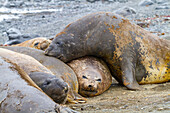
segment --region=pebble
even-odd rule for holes
[[[14,28],[11,28],[6,31],[6,32],[8,36],[9,40],[17,39],[21,38],[22,34],[21,33],[18,29]]]
[[[154,9],[156,10],[165,9],[170,9],[170,7],[168,6],[158,6]]]
[[[157,0],[157,2],[155,3],[159,4],[163,4],[169,1],[167,0]]]
[[[153,4],[155,3],[151,0],[143,0],[137,5],[142,6],[148,6]]]
[[[121,15],[125,17],[129,15],[136,14],[136,10],[135,9],[131,7],[126,6],[122,8],[120,8],[117,10],[115,10],[115,13]]]
[[[16,7],[20,7],[24,5],[24,1],[11,1],[4,4],[4,6],[8,8]]]

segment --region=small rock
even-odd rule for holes
[[[4,5],[4,6],[9,8],[14,7],[20,7],[25,3],[22,1],[12,1],[10,2],[6,2]]]
[[[45,18],[44,14],[42,17],[43,18]]]
[[[158,1],[156,0],[150,0],[155,3]]]
[[[8,36],[9,40],[17,39],[21,38],[22,34],[21,33],[18,29],[14,28],[10,28],[10,29],[6,31],[6,32]]]
[[[137,5],[142,6],[148,6],[154,4],[154,2],[150,0],[143,0]]]
[[[21,37],[21,35],[15,34],[9,34],[8,36],[9,40],[18,39],[22,38]]]
[[[120,15],[125,16],[129,15],[136,14],[136,10],[130,7],[125,6],[125,7],[119,9],[115,11],[115,13]]]
[[[157,0],[157,4],[163,4],[167,2],[169,0]]]
[[[143,28],[149,27],[149,23],[145,22],[137,22],[137,26],[138,25]]]
[[[87,2],[94,3],[95,2],[100,0],[87,0]]]
[[[120,107],[120,109],[125,109],[129,106],[127,105],[123,105],[125,106]]]
[[[160,111],[164,110],[164,108],[159,108],[156,110]]]
[[[13,45],[21,43],[22,42],[18,39],[14,39],[16,40],[10,40],[4,43],[3,45]]]
[[[170,9],[170,7],[168,6],[158,6],[154,9],[156,10],[163,9]]]

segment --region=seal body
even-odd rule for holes
[[[44,93],[41,90],[21,68],[17,65],[12,63],[8,60],[1,57],[0,58],[0,98],[1,96],[0,103],[1,103],[0,110],[1,113],[25,113],[45,112],[56,112],[58,113],[64,110],[64,112],[66,108],[63,107],[57,104],[50,98]],[[68,108],[67,108],[67,112],[69,109],[70,113],[72,110]]]
[[[46,38],[40,37],[39,38],[35,38],[30,40],[25,41],[19,44],[13,45],[11,46],[17,46],[26,47],[37,48],[35,49],[45,50],[47,47],[48,49],[48,47],[51,42],[52,41]]]
[[[56,37],[49,46],[46,50],[46,55],[53,56],[60,59],[65,62],[67,62],[80,57],[90,55],[100,57],[105,60],[109,67],[111,71],[112,75],[117,81],[125,86],[129,89],[135,90],[140,89],[139,84],[155,83],[159,83],[166,82],[170,80],[170,41],[168,40],[161,39],[147,31],[136,25],[132,23],[128,20],[118,15],[112,13],[100,12],[102,13],[97,13],[86,16],[82,18],[77,21],[72,23],[66,27],[63,31],[56,35]]]
[[[24,70],[38,86],[48,95],[56,102],[59,103],[65,103],[65,102],[67,95],[68,91],[68,87],[67,83],[64,82],[61,78],[57,78],[53,73],[44,66],[38,62],[38,61],[31,57],[27,55],[22,54],[11,51],[6,49],[0,48],[0,55],[1,57],[6,59],[10,61],[10,62],[19,66]]]
[[[24,47],[16,47],[4,46],[0,47],[3,48],[7,49],[20,53],[25,54],[31,56],[41,63],[44,66],[52,72],[57,78],[61,78],[62,79],[68,84],[69,88],[67,100],[70,103],[80,103],[85,102],[88,100],[78,94],[78,89],[79,89],[77,77],[73,70],[71,68],[61,61],[53,57],[51,57],[44,55],[44,51],[36,49]]]
[[[79,93],[84,96],[94,96],[98,95],[102,93],[109,88],[112,82],[112,76],[107,66],[103,60],[93,57],[87,56],[89,57],[84,57],[74,60],[67,64],[75,71],[75,72],[77,76],[79,85]]]

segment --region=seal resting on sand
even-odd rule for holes
[[[168,40],[161,39],[140,27],[132,23],[127,19],[113,13],[101,12],[97,13],[91,14],[80,19],[68,25],[64,30],[57,34],[55,38],[45,52],[46,55],[53,56],[65,62],[67,62],[77,58],[89,55],[100,57],[106,62],[109,67],[113,77],[120,83],[127,87],[128,89],[137,90],[143,89],[138,85],[140,84],[157,83],[161,83],[166,82],[170,80],[170,41]]]
[[[94,57],[88,56],[87,57],[83,57],[72,61],[69,63],[68,64],[75,72],[77,76],[79,85],[79,93],[83,96],[89,96],[87,97],[96,96],[101,94],[105,91],[111,86],[112,80],[112,76],[106,64],[103,60]]]

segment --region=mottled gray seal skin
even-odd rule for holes
[[[120,16],[113,13],[101,12],[97,13],[91,14],[80,19],[70,24],[61,32],[57,34],[55,38],[45,52],[46,55],[53,56],[65,62],[67,62],[77,58],[90,55],[102,58],[108,65],[111,71],[112,75],[117,81],[125,86],[129,89],[135,90],[142,89],[138,84],[159,83],[166,82],[170,80],[169,74],[170,72],[170,41],[168,40],[161,39],[147,31],[136,25],[132,23],[128,20]]]
[[[9,61],[7,62],[4,58],[0,57],[0,113],[52,113],[70,113],[74,112],[76,113],[76,111],[72,110],[69,108],[57,104],[50,98],[38,88],[37,87],[35,83],[32,83],[31,78],[18,66],[14,64],[9,63]]]
[[[28,74],[31,78],[38,86],[42,88],[42,90],[56,102],[59,103],[65,103],[66,101],[67,96],[68,92],[68,86],[66,82],[64,82],[61,78],[57,78],[53,73],[40,63],[36,60],[30,56],[22,54],[12,51],[6,49],[0,48],[0,55],[1,57],[6,59],[19,66],[24,70],[24,72]]]

